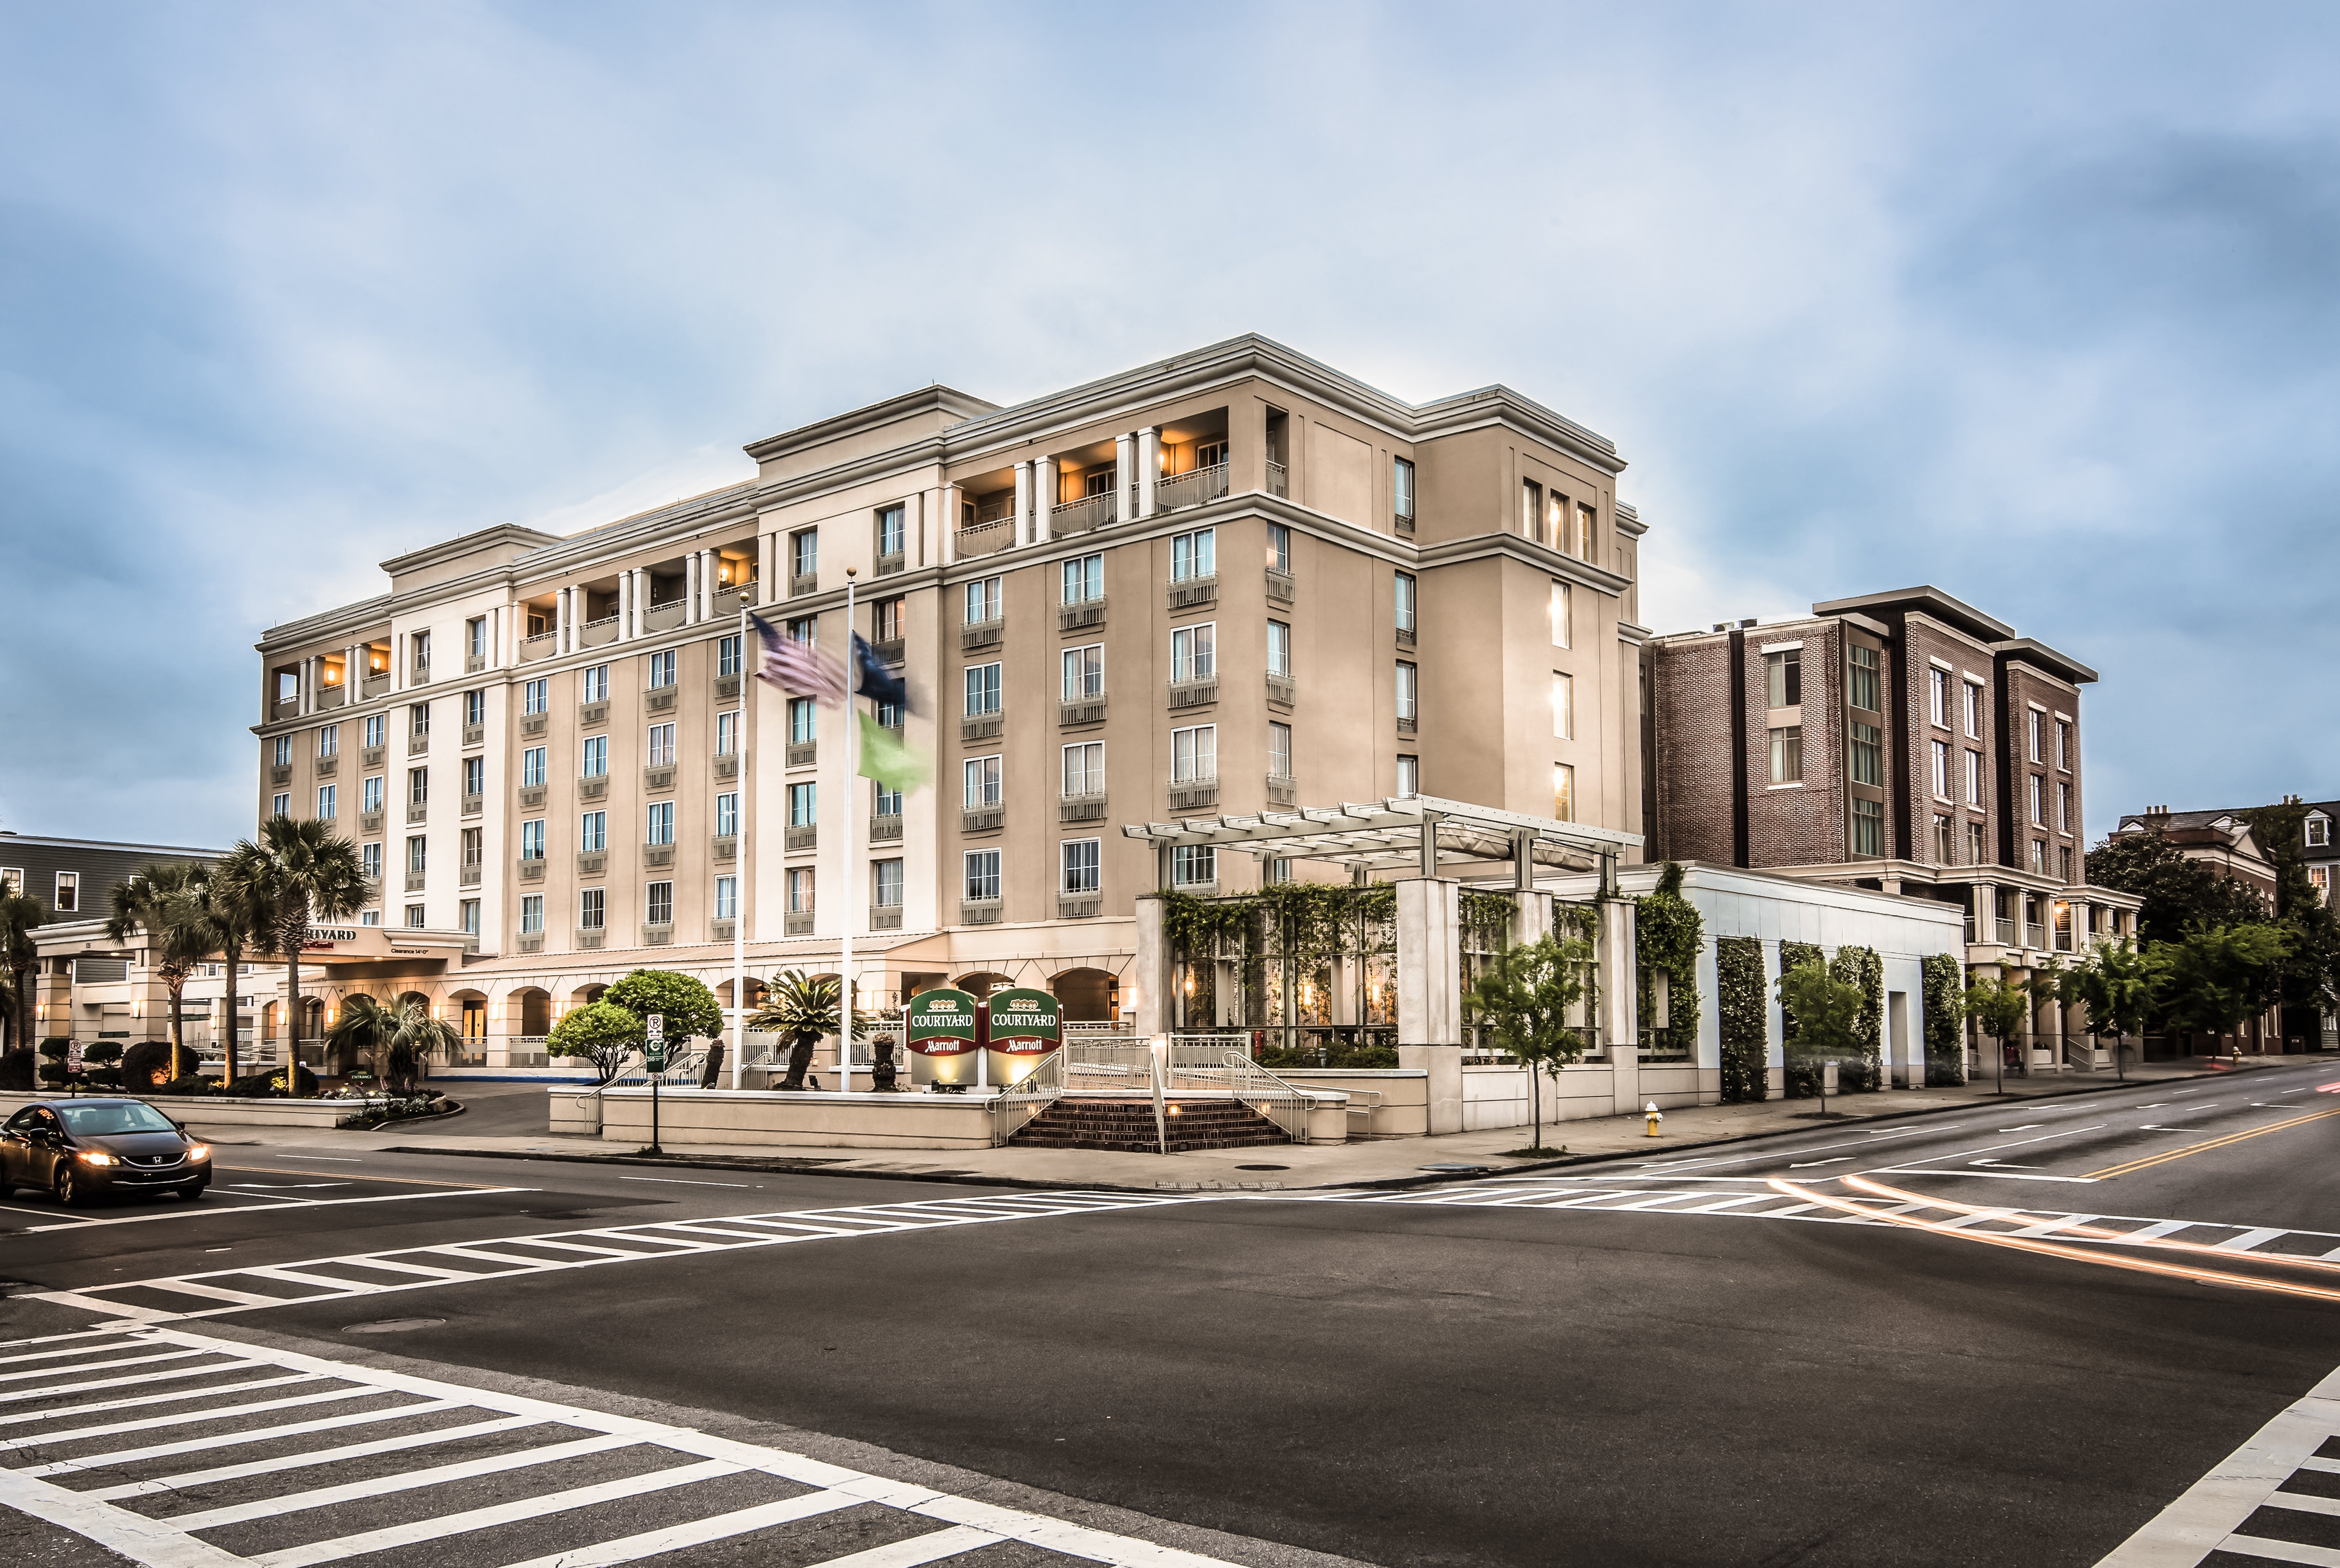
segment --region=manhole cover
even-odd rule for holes
[[[431,1317],[419,1317],[385,1320],[346,1326],[342,1332],[352,1334],[375,1335],[405,1333],[443,1325],[446,1320]]]
[[[1234,1168],[1244,1171],[1284,1171],[1292,1167],[1283,1165],[1263,1164],[1253,1164],[1249,1165],[1240,1165]]]
[[[1436,1163],[1417,1167],[1424,1171],[1443,1173],[1473,1173],[1486,1170],[1491,1167],[1478,1165],[1457,1163]]]

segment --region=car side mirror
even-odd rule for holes
[[[186,1126],[184,1122],[173,1119],[172,1124],[175,1129],[182,1133],[186,1132]]]

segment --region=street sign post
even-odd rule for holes
[[[77,1037],[69,1041],[66,1055],[66,1070],[73,1094],[77,1095],[78,1087],[84,1073],[84,1051],[82,1043]]]
[[[646,1064],[652,1089],[652,1135],[647,1152],[655,1155],[663,1154],[659,1143],[659,1094],[660,1078],[666,1065],[663,1015],[654,1013],[647,1016]]]

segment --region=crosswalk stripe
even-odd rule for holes
[[[2269,1241],[2288,1234],[2285,1230],[2279,1228],[2255,1228],[2222,1242],[2212,1244],[2216,1251],[2248,1252]]]
[[[235,1360],[211,1365],[177,1367],[171,1370],[73,1384],[10,1390],[0,1394],[0,1402],[12,1402],[51,1397],[114,1387],[130,1386],[208,1375],[220,1372],[251,1367],[263,1364],[249,1360]]]
[[[2305,1568],[2340,1568],[2340,1552],[2308,1544],[2237,1534],[2228,1535],[2220,1544],[2221,1550],[2236,1554],[2261,1557],[2276,1562],[2302,1565]]]
[[[1001,1538],[971,1526],[953,1526],[927,1534],[865,1550],[824,1562],[817,1568],[912,1568],[1000,1543]]]
[[[166,1353],[106,1362],[86,1362],[64,1368],[45,1367],[0,1374],[0,1382],[13,1382],[43,1377],[52,1377],[62,1372],[74,1374],[111,1370],[116,1368],[184,1359],[206,1354],[201,1351],[176,1350]]]
[[[116,1338],[116,1344],[103,1346],[77,1345],[71,1347],[0,1356],[0,1365],[13,1365],[30,1361],[49,1360],[99,1354],[124,1349],[138,1347],[146,1342],[109,1334],[86,1337]]]
[[[818,1492],[525,1561],[510,1568],[606,1568],[804,1519],[853,1503],[834,1494]],[[921,1543],[953,1537],[939,1555],[949,1555],[995,1543],[1000,1538],[979,1531],[950,1529],[915,1538]],[[877,1563],[861,1562],[864,1553],[819,1563],[817,1568],[878,1568]],[[896,1568],[934,1561],[935,1555],[895,1559]]]
[[[86,1402],[44,1410],[0,1414],[0,1426],[45,1421],[95,1413],[205,1398],[318,1380],[314,1374],[297,1374],[223,1384],[198,1390],[179,1390],[94,1402]],[[208,1407],[198,1414],[208,1415],[223,1407]],[[242,1369],[252,1370],[249,1363]]]
[[[261,1401],[210,1406],[168,1414],[41,1434],[35,1436],[0,1441],[0,1453],[138,1431],[157,1430],[169,1426],[235,1418],[248,1414],[362,1397],[372,1391],[362,1388],[340,1387],[307,1394]],[[45,1414],[77,1415],[104,1406],[75,1405]],[[321,1381],[312,1375],[270,1380],[278,1383]],[[184,1394],[162,1397],[185,1398]]]
[[[0,1503],[80,1535],[149,1568],[247,1568],[244,1560],[144,1516],[0,1470]]]
[[[220,1482],[334,1464],[348,1460],[484,1436],[546,1423],[529,1415],[507,1415],[481,1422],[227,1465],[216,1466],[82,1492],[82,1495],[106,1501],[187,1489]]]
[[[528,1449],[455,1462],[362,1480],[291,1493],[194,1512],[164,1516],[177,1529],[192,1532],[471,1478],[514,1469],[536,1467],[570,1458],[641,1444],[630,1435],[603,1434]]]
[[[243,1445],[316,1432],[408,1418],[458,1407],[458,1401],[437,1400],[367,1412],[361,1412],[260,1429],[213,1434],[191,1440],[119,1450],[16,1469],[14,1474],[35,1477],[95,1470],[130,1462],[217,1448]],[[381,1390],[355,1387],[343,1397],[364,1397],[380,1394]]]

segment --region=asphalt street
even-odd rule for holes
[[[2094,1564],[2142,1528],[2194,1530],[2162,1563],[2340,1562],[2340,1427],[2301,1450],[2276,1502],[2210,1528],[2196,1503],[2154,1521],[2279,1417],[2340,1366],[2340,1063],[2315,1060],[2232,1078],[1917,1118],[1404,1192],[1067,1196],[888,1181],[336,1151],[334,1145],[223,1150],[212,1196],[64,1213],[27,1194],[1,1204],[0,1501],[114,1493],[68,1523],[25,1522],[18,1552],[65,1560],[123,1517],[180,1518],[166,1541],[278,1567],[352,1557],[491,1565],[565,1550],[572,1561],[844,1562],[1165,1561],[1164,1551],[1265,1564],[1289,1550],[1386,1563]],[[305,1355],[333,1373],[314,1407],[365,1423],[246,1441],[266,1473],[186,1484],[184,1456],[124,1454],[199,1431],[273,1432],[313,1406],[231,1410],[306,1394],[254,1388]],[[1013,1517],[866,1514],[793,1500],[866,1484],[806,1477],[806,1454],[899,1486],[921,1465],[948,1468],[954,1497],[998,1487]],[[431,1381],[444,1409],[411,1416],[336,1402],[352,1380],[394,1373]],[[549,1412],[560,1421],[441,1441],[430,1431]],[[656,1454],[604,1427],[626,1411],[664,1424]],[[716,1432],[788,1462],[706,1452]],[[407,1447],[320,1460],[363,1440]]]

